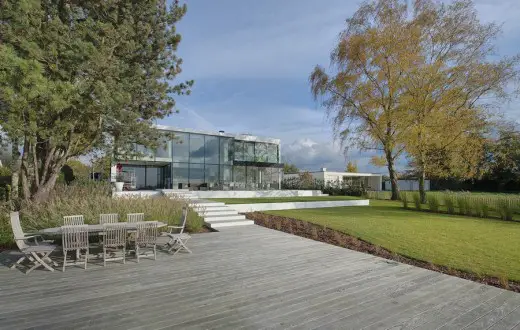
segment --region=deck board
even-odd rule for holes
[[[518,325],[520,314],[520,294],[487,286],[408,265],[391,262],[369,255],[256,226],[225,228],[220,232],[197,235],[188,243],[194,253],[172,256],[159,252],[157,261],[145,259],[139,264],[128,258],[127,264],[109,263],[107,268],[93,262],[86,271],[80,268],[68,267],[65,272],[36,271],[26,276],[18,271],[0,267],[0,324],[2,329],[101,329],[165,329],[169,328],[196,329],[313,328],[421,329],[426,328],[510,329]],[[14,256],[4,252],[0,257],[0,262],[6,266]]]

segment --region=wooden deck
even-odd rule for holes
[[[64,272],[35,271],[26,276],[15,270],[0,267],[0,329],[40,328],[45,329],[164,329],[168,328],[189,329],[288,328],[365,329],[507,329],[520,328],[520,294],[514,293],[407,265],[392,262],[368,255],[252,225],[227,229],[220,232],[196,235],[189,244],[194,253],[171,256],[159,252],[158,261],[144,260],[139,264],[130,260],[126,265],[111,263],[105,269],[100,265],[90,265],[88,270],[70,267]],[[7,253],[3,253],[1,261],[6,264]]]

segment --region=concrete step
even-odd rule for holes
[[[201,212],[205,211],[206,212],[221,211],[225,211],[234,210],[234,209],[229,207],[226,205],[222,206],[214,206],[194,208],[197,211],[201,211]]]
[[[198,209],[212,207],[221,207],[225,206],[225,204],[221,202],[203,202],[191,201],[190,206],[196,210]]]
[[[203,211],[197,211],[197,212],[200,216],[207,217],[217,216],[230,215],[237,215],[238,213],[238,211],[231,209],[224,209],[226,210],[210,211],[207,210]]]
[[[243,220],[243,221],[223,222],[218,222],[209,224],[211,228],[216,228],[229,227],[247,225],[254,225],[254,221],[250,220]]]
[[[204,217],[204,221],[209,223],[218,222],[227,222],[240,220],[244,220],[246,219],[244,215],[238,214],[234,215],[226,215],[210,216],[206,216]]]
[[[166,196],[172,199],[196,199],[196,196],[184,194],[168,194]]]

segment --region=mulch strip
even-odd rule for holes
[[[427,269],[473,281],[505,289],[516,292],[520,292],[520,282],[515,282],[489,276],[480,276],[476,274],[447,267],[438,265],[404,256],[390,251],[384,248],[370,243],[350,235],[322,226],[296,219],[257,212],[245,213],[248,219],[254,220],[255,224],[268,228],[323,242],[361,252],[370,254],[387,259]]]

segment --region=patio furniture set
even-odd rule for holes
[[[175,254],[182,250],[192,253],[185,243],[192,237],[184,232],[189,208],[184,207],[182,211],[181,226],[170,226],[158,221],[144,221],[144,213],[137,213],[127,214],[127,222],[119,222],[119,214],[101,214],[99,218],[99,224],[85,225],[83,215],[63,216],[63,226],[44,229],[34,234],[28,235],[24,233],[20,223],[19,212],[10,213],[10,219],[15,241],[19,249],[23,254],[10,268],[15,269],[27,260],[30,264],[26,274],[39,267],[43,267],[51,271],[59,265],[49,256],[55,251],[60,247],[52,242],[43,240],[43,236],[57,236],[61,235],[62,243],[61,249],[63,253],[62,271],[66,266],[82,264],[86,270],[91,246],[88,235],[99,235],[99,243],[96,247],[102,249],[103,264],[106,268],[107,261],[120,261],[124,264],[129,253],[133,252],[138,263],[142,257],[157,259],[157,241],[159,236],[165,236],[169,239],[165,245],[169,253]],[[69,252],[75,252],[75,258],[74,262],[67,261]],[[159,233],[159,228],[167,227],[167,232]]]

